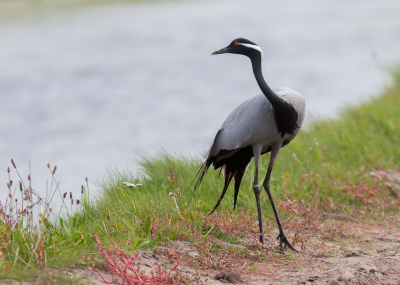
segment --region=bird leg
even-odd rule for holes
[[[258,182],[259,158],[260,160],[261,151],[262,147],[259,145],[254,145],[253,148],[254,159],[255,165],[255,170],[253,186],[253,190],[255,195],[257,207],[259,224],[260,234],[260,243],[264,245],[263,230],[262,215],[261,211],[260,196],[261,191]]]
[[[280,232],[277,238],[278,239],[280,239],[280,249],[281,253],[284,253],[283,248],[283,244],[284,244],[290,249],[294,251],[297,251],[291,244],[288,240],[285,234],[280,221],[272,196],[270,190],[270,184],[269,182],[273,166],[273,160],[271,163],[271,160],[267,171],[266,177],[263,184],[264,188],[267,193],[268,196],[275,215],[276,219],[279,229]]]
[[[260,195],[261,191],[259,185],[257,184],[253,184],[253,189],[256,199],[257,208],[258,214],[259,225],[260,235],[260,243],[263,244],[264,244],[263,231],[263,226],[261,208],[260,199]]]

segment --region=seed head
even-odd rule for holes
[[[10,173],[10,169],[11,168],[7,167],[7,172]]]
[[[54,166],[54,168],[52,174],[54,175],[56,171],[57,167],[58,166]]]
[[[23,189],[22,184],[20,180],[19,182],[20,190],[22,193]]]
[[[71,199],[71,206],[73,203],[73,199]]]
[[[10,188],[12,186],[12,182],[14,181],[10,180]]]
[[[28,173],[28,180],[31,180],[31,177]]]
[[[82,184],[81,189],[81,194],[85,193],[84,192],[84,186]]]
[[[13,159],[11,159],[11,162],[14,168],[16,169],[16,166]]]
[[[72,199],[72,192],[70,192],[70,199]]]
[[[79,205],[80,204],[80,200],[78,199],[77,198],[76,203]]]
[[[50,169],[50,165],[51,164],[47,163],[47,167]]]
[[[66,191],[63,195],[63,198],[66,198],[67,193]]]

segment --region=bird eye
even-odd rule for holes
[[[234,45],[237,46],[238,44],[238,42],[234,42]]]

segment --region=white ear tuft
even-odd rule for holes
[[[263,59],[264,55],[262,49],[258,46],[253,44],[245,43],[237,43],[244,46],[245,46],[249,48],[252,48],[260,52],[261,56],[261,60]]]

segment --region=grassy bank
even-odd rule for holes
[[[127,171],[110,170],[103,179],[100,193],[96,200],[89,198],[87,185],[83,186],[82,192],[73,196],[79,196],[79,202],[68,193],[63,195],[67,204],[73,203],[74,215],[71,210],[68,216],[47,218],[46,213],[40,217],[39,227],[30,227],[26,220],[20,220],[24,215],[6,218],[6,208],[2,208],[0,228],[1,254],[0,264],[2,268],[0,278],[14,278],[17,272],[44,267],[102,267],[104,260],[98,249],[93,233],[106,245],[116,241],[123,248],[130,251],[141,248],[155,250],[167,240],[188,240],[199,249],[200,257],[190,262],[199,267],[220,268],[217,259],[204,263],[206,256],[215,256],[214,252],[234,250],[219,248],[209,240],[220,240],[240,245],[245,238],[256,239],[258,230],[252,184],[254,169],[253,163],[244,177],[238,198],[237,209],[233,211],[233,184],[228,191],[217,213],[207,218],[208,213],[216,203],[223,185],[223,179],[218,177],[218,171],[210,170],[189,204],[192,193],[191,181],[201,163],[201,158],[161,152],[157,156],[140,158],[141,174],[135,175]],[[400,72],[395,72],[391,83],[381,95],[357,106],[347,108],[335,119],[315,121],[302,130],[296,139],[283,149],[277,159],[271,181],[272,192],[285,226],[290,232],[290,239],[301,241],[303,249],[305,236],[317,233],[325,238],[336,239],[345,230],[338,225],[327,226],[325,222],[329,216],[339,220],[351,220],[361,224],[389,224],[397,226],[400,202],[396,188],[386,184],[387,175],[400,168]],[[261,204],[266,225],[265,234],[270,241],[264,252],[276,252],[277,244],[271,233],[276,226],[267,195],[261,194]],[[260,172],[265,174],[269,159],[267,155],[261,159]],[[248,247],[236,255],[260,252],[259,248]],[[126,186],[123,182],[143,184],[135,187]],[[9,188],[11,192],[15,191],[13,184]],[[262,251],[257,256],[263,257]]]

